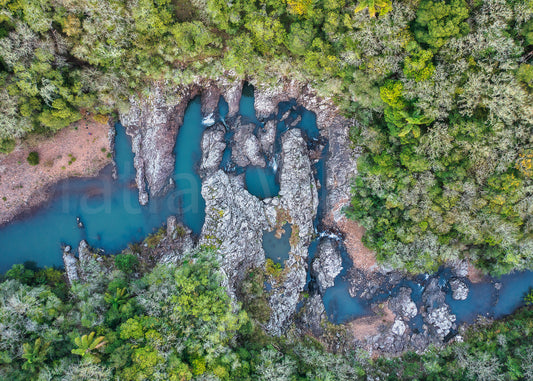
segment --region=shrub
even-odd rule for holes
[[[266,261],[265,266],[265,270],[267,274],[276,278],[280,276],[282,272],[282,267],[280,263],[275,263],[272,259],[268,258]]]
[[[525,304],[528,305],[533,305],[533,289],[531,289],[528,294],[525,295],[524,300]]]
[[[134,271],[136,267],[139,263],[138,259],[135,255],[131,254],[119,254],[115,256],[115,265],[117,268],[125,273],[130,273]]]
[[[8,154],[8,153],[12,152],[15,147],[15,140],[11,139],[0,139],[0,153]]]
[[[38,152],[33,151],[31,152],[30,152],[27,158],[27,162],[31,165],[34,166],[39,164],[39,156]]]

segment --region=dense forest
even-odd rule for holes
[[[247,294],[242,303],[232,302],[221,284],[223,276],[213,259],[212,248],[204,247],[186,256],[180,264],[160,264],[151,269],[129,250],[100,262],[96,256],[82,264],[80,281],[68,287],[60,271],[51,268],[39,269],[30,264],[13,266],[5,275],[0,288],[0,379],[13,381],[44,380],[70,380],[74,381],[119,380],[322,380],[529,380],[533,378],[533,307],[525,307],[503,321],[480,323],[466,331],[464,342],[456,342],[439,351],[431,349],[422,355],[408,353],[399,358],[372,358],[363,352],[344,349],[342,327],[330,327],[330,347],[327,339],[322,343],[303,333],[290,330],[287,335],[274,338],[264,333],[261,323],[262,311],[269,308],[263,293],[261,269],[253,269],[242,285]]]
[[[201,78],[247,79],[258,86],[269,86],[289,79],[311,84],[319,96],[332,98],[349,118],[354,118],[353,143],[364,148],[348,214],[367,229],[364,242],[381,260],[413,272],[433,270],[448,259],[467,258],[494,275],[533,266],[533,240],[533,0],[362,0],[358,2],[342,0],[109,0],[102,2],[87,0],[1,0],[0,23],[0,152],[10,152],[16,140],[31,132],[45,133],[64,128],[88,111],[99,117],[128,107],[128,96],[143,93],[154,80],[172,86],[191,84]]]

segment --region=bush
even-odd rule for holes
[[[31,152],[30,152],[27,158],[27,162],[31,165],[34,166],[39,164],[39,156],[38,152],[33,151]]]
[[[8,153],[12,152],[15,147],[15,140],[11,139],[0,139],[0,153],[8,154]]]
[[[135,255],[131,254],[119,254],[115,256],[115,265],[117,268],[125,273],[130,273],[134,271],[136,267],[139,263],[138,259]]]

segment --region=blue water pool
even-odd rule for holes
[[[265,252],[266,258],[271,258],[274,262],[282,264],[289,258],[290,244],[290,239],[292,232],[291,225],[287,223],[281,228],[285,231],[280,238],[276,238],[276,231],[274,230],[270,232],[268,231],[264,231],[263,236],[262,245]]]
[[[274,171],[271,167],[261,168],[252,166],[245,169],[245,182],[247,190],[252,194],[261,199],[273,197],[279,193],[280,187]]]

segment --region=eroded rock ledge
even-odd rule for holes
[[[169,88],[163,84],[155,84],[147,90],[148,96],[131,96],[130,101],[130,109],[126,112],[118,114],[120,121],[126,129],[126,133],[132,137],[132,149],[135,155],[134,160],[134,165],[136,169],[136,183],[139,190],[139,201],[141,205],[147,205],[150,193],[153,196],[160,196],[165,190],[174,168],[175,160],[173,151],[179,129],[183,123],[184,112],[189,102],[198,95],[202,93],[202,109],[205,121],[214,120],[219,99],[222,94],[229,106],[229,115],[235,115],[238,111],[243,81],[229,82],[223,79],[216,83],[208,81],[200,81],[196,84],[188,86]]]

